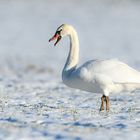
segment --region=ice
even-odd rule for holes
[[[139,140],[140,136],[140,96],[139,91],[132,93],[122,93],[110,96],[111,102],[111,108],[110,112],[99,112],[101,94],[90,93],[66,87],[62,82],[61,77],[61,71],[65,62],[68,52],[68,40],[64,39],[59,43],[57,47],[53,47],[53,44],[48,43],[49,38],[54,34],[57,27],[64,23],[72,24],[76,29],[78,33],[80,42],[80,64],[90,59],[94,59],[99,58],[103,59],[108,58],[117,58],[127,63],[138,70],[140,70],[139,46],[140,42],[140,33],[139,29],[140,23],[140,2],[136,0],[121,0],[117,1],[107,0],[75,0],[68,1],[64,0],[12,0],[8,1],[2,0],[0,2],[0,66],[0,139],[5,140],[57,140],[61,139],[74,140],[102,140],[100,139],[109,140]]]

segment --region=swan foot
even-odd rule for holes
[[[109,111],[110,109],[109,96],[106,96],[106,110]]]
[[[104,110],[104,106],[105,96],[104,94],[101,98],[101,104],[100,111],[103,111]]]
[[[106,111],[109,111],[110,107],[109,100],[109,96],[107,96],[103,95],[101,98],[101,104],[100,111],[103,111],[104,109],[104,101],[106,104]]]

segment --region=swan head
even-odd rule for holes
[[[54,45],[55,47],[56,45],[61,39],[62,38],[65,36],[69,35],[71,31],[72,28],[73,27],[67,24],[62,24],[62,25],[58,27],[53,37],[49,39],[49,43],[51,41],[56,40],[56,41]]]

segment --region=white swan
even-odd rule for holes
[[[67,24],[63,24],[57,29],[55,35],[48,41],[56,40],[55,46],[59,41],[60,41],[62,37],[67,36],[69,36],[70,40],[70,49],[68,57],[62,73],[62,79],[65,84],[70,87],[79,89],[84,90],[90,92],[98,93],[102,93],[103,95],[101,99],[101,105],[100,110],[104,110],[104,102],[106,102],[106,110],[109,110],[110,105],[109,102],[109,94],[112,93],[116,93],[124,91],[131,91],[136,89],[140,89],[140,72],[137,71],[126,64],[117,60],[113,59],[103,60],[92,60],[87,62],[80,67],[78,68],[76,67],[78,63],[79,59],[79,43],[77,34],[75,30],[72,26]]]

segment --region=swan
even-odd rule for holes
[[[56,40],[54,47],[64,36],[69,36],[70,42],[70,47],[68,56],[62,72],[62,79],[64,83],[68,86],[72,88],[76,88],[82,90],[95,93],[100,93],[102,94],[101,101],[100,111],[104,110],[104,106],[105,106],[107,111],[111,110],[110,109],[109,94],[113,93],[117,93],[125,91],[132,91],[138,89],[140,89],[140,72],[132,68],[126,64],[116,59],[96,60],[91,60],[85,63],[81,66],[77,68],[77,66],[79,59],[79,42],[77,33],[75,29],[70,25],[66,24],[63,24],[59,27],[58,27],[53,37],[51,38],[50,38],[49,42],[55,40]]]

